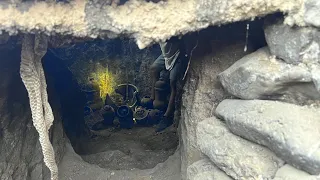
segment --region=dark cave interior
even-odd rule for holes
[[[177,122],[166,131],[160,134],[155,134],[153,126],[135,126],[130,129],[120,128],[115,125],[94,130],[85,122],[94,117],[96,124],[104,119],[99,112],[94,115],[85,115],[84,108],[87,102],[86,94],[82,89],[86,81],[91,75],[87,73],[98,71],[102,67],[106,69],[108,74],[104,74],[104,76],[117,77],[112,80],[113,85],[130,83],[138,87],[141,97],[150,95],[151,82],[149,72],[149,68],[152,63],[161,53],[159,46],[156,44],[143,50],[139,50],[134,41],[129,39],[121,38],[116,39],[84,41],[70,44],[60,47],[49,47],[47,53],[43,59],[44,68],[46,75],[50,102],[56,102],[53,104],[59,104],[58,109],[60,112],[64,130],[75,150],[86,162],[97,164],[102,168],[117,169],[131,169],[133,168],[144,169],[152,168],[157,164],[165,161],[168,157],[174,153],[179,143],[179,137],[178,122]],[[214,51],[214,45],[222,46],[227,42],[231,42],[241,41],[251,50],[256,50],[266,45],[264,37],[263,26],[264,19],[259,19],[252,21],[245,21],[217,27],[210,27],[201,31],[187,34],[182,37],[191,61],[193,57],[201,57]],[[16,60],[9,63],[13,66],[18,67],[19,63],[20,53],[19,37],[15,37],[6,43],[1,45],[1,57],[5,58],[4,54],[13,54],[15,55],[7,58]],[[13,91],[7,90],[9,96],[13,102],[24,100],[20,96],[26,97],[26,92],[23,94],[15,92],[12,86]],[[177,101],[178,106],[181,106],[181,101],[182,87],[181,87]],[[175,120],[179,121],[179,107],[176,114]],[[113,94],[112,99],[117,102],[117,96]],[[114,154],[105,160],[106,154]],[[251,25],[247,32],[247,24]],[[105,90],[110,93],[110,89]],[[114,91],[114,86],[111,90]]]

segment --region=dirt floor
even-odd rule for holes
[[[62,180],[181,180],[180,169],[181,169],[180,151],[177,151],[164,162],[157,165],[154,168],[145,170],[112,170],[104,168],[100,168],[99,166],[85,162],[79,155],[75,153],[71,145],[72,144],[67,143],[67,150],[64,157],[59,165],[59,179]]]
[[[134,127],[131,129],[119,129],[112,127],[97,131],[92,131],[93,135],[91,138],[82,139],[77,148],[80,155],[76,154],[70,144],[67,144],[67,151],[62,161],[59,166],[59,179],[78,180],[95,180],[99,179],[130,180],[176,180],[180,179],[180,157],[178,149],[177,151],[178,141],[177,131],[176,127],[171,126],[161,133],[155,133],[155,127]]]
[[[95,164],[102,168],[106,168],[116,170],[147,169],[155,167],[159,163],[164,162],[168,157],[174,153],[178,144],[178,138],[176,130],[173,126],[169,128],[160,134],[156,134],[154,127],[135,127],[131,129],[122,129],[110,128],[98,131],[92,131],[96,136],[93,138],[83,140],[78,148],[82,158],[88,163]]]

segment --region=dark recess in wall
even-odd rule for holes
[[[48,86],[48,90],[50,90],[50,87],[54,88],[58,97],[51,97],[60,99],[60,107],[63,123],[64,128],[67,135],[73,145],[76,145],[73,140],[76,138],[80,138],[87,133],[84,122],[83,109],[84,105],[86,101],[84,94],[80,90],[80,88],[73,76],[61,59],[55,57],[49,50],[43,59],[43,64]]]

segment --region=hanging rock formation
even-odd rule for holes
[[[34,180],[32,179],[46,180],[50,179],[50,172],[44,163],[43,159],[44,159],[38,133],[33,124],[27,91],[23,83],[22,83],[19,71],[21,59],[21,48],[15,46],[12,50],[10,45],[6,45],[5,48],[0,50],[0,55],[1,59],[0,64],[0,143],[0,179],[9,180]],[[53,109],[53,112],[55,119],[51,128],[49,137],[54,149],[56,162],[59,163],[64,155],[66,139],[62,125],[61,113],[59,107],[59,100],[56,95],[52,84],[48,84],[49,90],[49,100]]]
[[[53,124],[54,118],[51,107],[48,101],[47,88],[46,80],[44,72],[41,61],[47,50],[47,40],[46,36],[42,35],[37,35],[34,37],[31,35],[25,35],[22,42],[21,62],[20,71],[21,78],[26,88],[28,93],[33,123],[35,127],[39,134],[39,140],[42,148],[42,152],[44,157],[44,161],[46,165],[49,169],[51,173],[51,180],[58,180],[58,168],[55,159],[55,154],[51,143],[49,137],[49,130],[52,124]]]

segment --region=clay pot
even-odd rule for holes
[[[149,109],[153,108],[153,103],[149,96],[146,96],[142,98],[141,101],[141,106],[146,108]]]
[[[120,106],[117,110],[117,116],[119,117],[120,127],[121,128],[131,129],[132,128],[134,124],[133,117],[133,113],[129,106],[125,105]]]
[[[153,110],[149,110],[148,116],[148,120],[147,124],[151,125],[158,124],[163,114],[163,112],[157,109],[151,109]]]
[[[104,120],[103,123],[106,125],[113,125],[113,123],[115,116],[115,112],[113,108],[111,108],[113,107],[109,105],[105,105],[100,111],[100,113],[102,116]]]
[[[146,125],[147,123],[148,115],[149,111],[142,107],[138,107],[135,111],[133,117],[134,115],[134,119],[135,118],[138,125]]]
[[[165,111],[167,109],[168,103],[167,101],[161,101],[157,99],[153,101],[153,107],[156,109]]]

